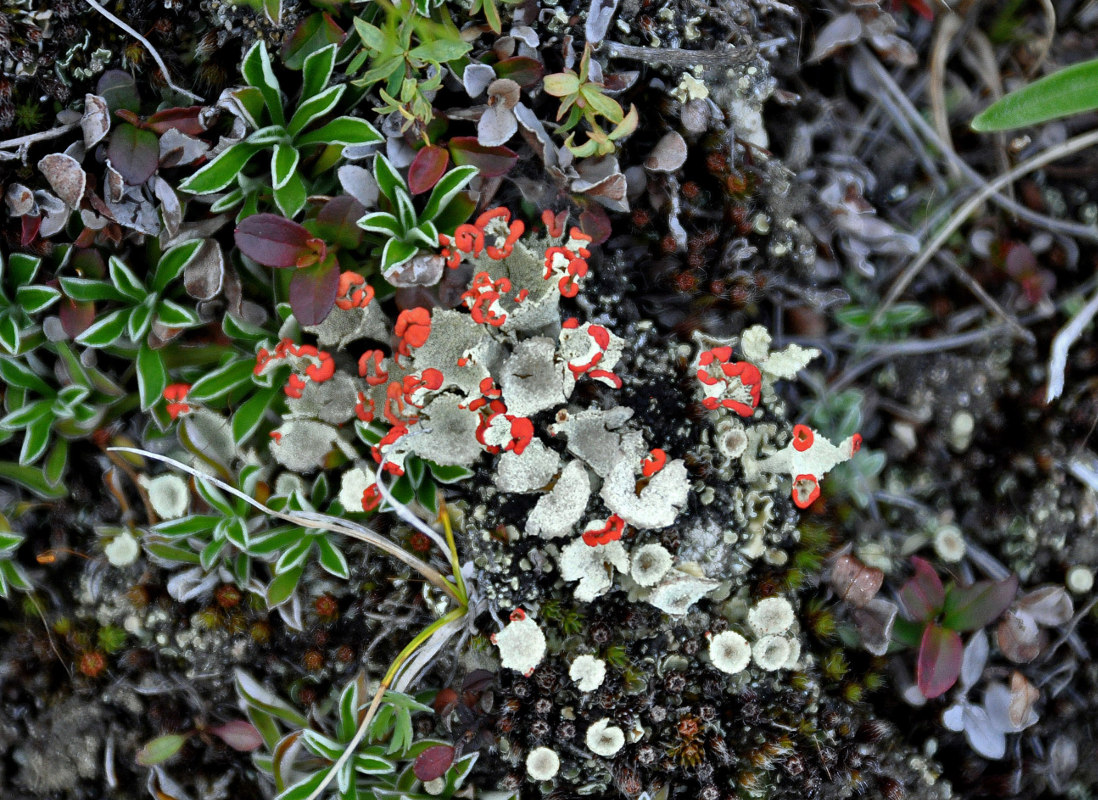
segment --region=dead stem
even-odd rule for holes
[[[166,84],[174,91],[200,103],[205,102],[202,97],[180,87],[173,83],[168,68],[160,55],[153,45],[147,39],[126,23],[94,0],[84,0],[85,3],[142,44],[153,58],[164,77]]]
[[[1098,313],[1098,291],[1096,291],[1068,325],[1061,329],[1054,338],[1050,355],[1048,385],[1046,396],[1046,403],[1050,403],[1061,395],[1064,387],[1064,377],[1069,349]]]
[[[3,141],[0,141],[0,150],[4,150],[16,148],[23,148],[37,142],[52,139],[66,134],[80,126],[80,123],[76,122],[46,130]]]
[[[688,50],[676,48],[659,49],[647,47],[629,45],[607,40],[602,43],[600,50],[605,48],[610,58],[626,58],[652,64],[662,64],[679,67],[691,67],[697,65],[712,67],[728,66],[749,61],[757,54],[757,46],[731,48],[720,50]]]

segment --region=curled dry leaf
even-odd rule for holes
[[[1042,651],[1044,635],[1034,619],[1011,609],[1004,615],[997,628],[997,641],[1004,656],[1015,663],[1028,663],[1034,660]]]
[[[503,145],[516,133],[518,126],[514,113],[501,105],[492,105],[485,110],[477,124],[477,139],[480,145],[487,147],[494,147]]]
[[[55,153],[44,156],[39,162],[37,166],[49,183],[56,195],[70,208],[75,208],[79,206],[85,192],[87,181],[87,177],[77,160],[66,154]]]
[[[1040,696],[1039,690],[1030,683],[1019,671],[1015,670],[1012,674],[1010,690],[1010,702],[1007,710],[1009,722],[1018,729],[1026,727],[1036,721],[1036,713],[1033,708]]]
[[[863,24],[857,15],[853,13],[846,13],[837,17],[825,26],[817,36],[813,51],[807,63],[816,63],[832,55],[839,50],[857,43],[863,37]]]
[[[38,208],[32,191],[27,187],[18,183],[13,183],[8,186],[5,196],[5,201],[8,207],[10,216],[19,217],[29,214],[38,214]]]
[[[872,654],[881,656],[886,653],[890,642],[895,621],[899,610],[897,605],[881,598],[873,598],[862,608],[857,608],[853,611],[852,617],[860,635],[863,647]]]
[[[1057,626],[1066,623],[1074,613],[1073,601],[1063,586],[1057,585],[1051,585],[1038,588],[1024,595],[1017,603],[1017,610],[1033,618],[1038,624],[1048,626]]]
[[[662,137],[651,152],[645,161],[645,168],[654,172],[668,173],[680,169],[685,162],[687,155],[687,146],[685,141],[679,133],[672,131]]]
[[[384,274],[385,279],[394,286],[401,288],[406,288],[416,286],[432,286],[438,283],[442,278],[445,264],[445,259],[436,254],[419,254],[408,261],[389,269]]]
[[[462,78],[464,87],[471,98],[480,97],[496,77],[494,69],[489,65],[473,63],[465,67]]]
[[[694,98],[687,101],[682,107],[680,114],[680,121],[688,132],[694,134],[701,134],[707,130],[710,118],[710,109],[706,100]]]
[[[90,148],[104,138],[110,129],[110,113],[106,100],[101,96],[89,93],[85,97],[85,103],[83,115],[81,119],[81,125],[85,147]]]
[[[206,239],[195,255],[184,267],[184,286],[189,295],[199,300],[210,300],[220,292],[224,281],[225,267],[223,254],[216,240]]]
[[[863,608],[876,596],[883,582],[884,574],[882,570],[867,566],[854,556],[847,554],[838,558],[832,567],[830,582],[833,589],[842,600],[857,608]]]
[[[510,110],[518,103],[521,97],[521,89],[518,83],[508,78],[502,78],[493,81],[487,88],[488,97],[490,105],[500,105],[504,108]]]

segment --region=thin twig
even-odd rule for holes
[[[1031,344],[1036,341],[1035,334],[1020,325],[1013,315],[1005,309],[988,293],[986,289],[958,264],[951,254],[945,253],[939,253],[939,260],[947,266],[957,279],[965,285],[985,306],[992,313],[1000,318],[1012,328],[1016,336]]]
[[[870,322],[870,328],[879,323],[883,314],[887,312],[903,292],[935,254],[978,208],[995,195],[1005,186],[1030,173],[1052,162],[1098,144],[1098,129],[1072,138],[1051,147],[1022,163],[1007,173],[998,177],[980,189],[954,213],[947,223],[924,248],[917,259],[904,269],[892,286]]]
[[[132,37],[138,40],[148,51],[153,58],[163,75],[167,86],[176,92],[199,102],[205,102],[204,98],[180,87],[173,83],[167,66],[154,46],[143,36],[125,22],[113,14],[94,0],[84,0],[84,2]]]
[[[689,50],[677,48],[654,48],[630,45],[604,40],[600,48],[606,50],[608,57],[626,58],[639,61],[681,67],[700,65],[708,67],[717,66],[728,66],[749,61],[756,56],[757,50],[755,46],[730,48],[723,50]]]
[[[74,122],[43,131],[22,136],[0,142],[0,150],[4,150],[24,147],[39,141],[43,141],[59,137],[79,127],[80,122]]]
[[[1086,327],[1098,313],[1098,291],[1096,291],[1084,306],[1067,325],[1058,332],[1053,341],[1048,367],[1049,373],[1046,403],[1050,403],[1059,397],[1063,391],[1068,352],[1071,346],[1078,338]]]

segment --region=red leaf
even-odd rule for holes
[[[211,733],[221,739],[232,749],[242,752],[250,752],[257,749],[263,745],[263,739],[258,730],[249,722],[242,720],[234,720],[217,727],[206,729]]]
[[[1001,615],[1015,598],[1018,586],[1018,577],[1013,575],[1001,581],[980,581],[966,587],[951,585],[945,599],[943,625],[958,631],[973,631],[991,623]]]
[[[900,604],[910,620],[930,621],[941,611],[945,598],[944,587],[939,577],[928,561],[918,557],[912,557],[912,563],[915,568],[915,575],[904,584],[899,594]]]
[[[290,268],[297,267],[301,258],[308,256],[316,250],[310,243],[316,241],[304,226],[274,214],[262,213],[247,217],[238,225],[234,233],[236,244],[243,254],[263,265],[278,268]]]
[[[446,149],[437,145],[427,145],[417,152],[409,168],[408,181],[409,189],[414,196],[428,191],[435,186],[445,172],[449,162],[449,155]]]
[[[501,176],[509,172],[518,160],[518,154],[504,146],[486,147],[480,144],[475,136],[450,138],[449,149],[455,164],[459,166],[470,165],[476,166],[480,172],[480,177],[487,179]]]
[[[39,214],[33,216],[28,214],[21,217],[21,246],[26,247],[30,245],[37,236],[41,226],[42,218]]]
[[[292,312],[299,323],[304,326],[318,325],[327,317],[334,305],[337,295],[340,272],[338,263],[333,256],[320,264],[300,269],[295,272],[289,287],[289,300]]]
[[[339,246],[353,249],[360,244],[364,231],[356,223],[366,212],[365,207],[350,195],[339,195],[328,201],[320,211],[312,227],[316,234],[325,241]]]
[[[90,301],[74,301],[67,297],[62,297],[58,306],[58,315],[63,331],[71,338],[75,338],[85,331],[95,321],[96,313],[94,302]]]
[[[916,680],[919,689],[928,700],[942,695],[954,685],[959,677],[963,658],[963,644],[960,634],[936,624],[929,624],[924,631],[920,645],[916,668]]]
[[[454,747],[447,745],[435,745],[428,748],[417,756],[413,765],[413,772],[416,778],[425,782],[437,779],[444,775],[454,761]]]
[[[156,135],[150,131],[140,129],[130,124],[118,125],[111,133],[107,153],[113,168],[120,173],[127,184],[140,185],[150,178],[157,168],[159,160],[159,143]]]
[[[520,56],[506,59],[497,63],[494,67],[498,78],[507,78],[514,81],[524,88],[529,87],[541,81],[544,74],[544,67],[535,59]]]
[[[583,232],[592,237],[592,244],[597,245],[604,243],[609,237],[612,231],[611,224],[608,216],[602,207],[593,205],[581,213],[579,217],[580,228]]]
[[[203,106],[197,106],[168,108],[157,112],[150,116],[146,122],[147,126],[158,134],[162,134],[168,130],[173,128],[189,136],[197,136],[205,132],[205,128],[199,123],[199,116]]]

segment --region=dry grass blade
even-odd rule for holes
[[[1081,310],[1077,313],[1070,323],[1058,332],[1053,341],[1048,368],[1049,373],[1046,403],[1050,403],[1063,393],[1068,352],[1070,348],[1098,313],[1098,291],[1096,291]]]

